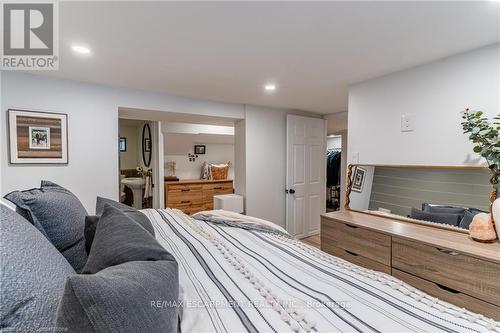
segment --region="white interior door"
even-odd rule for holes
[[[326,188],[326,127],[325,120],[316,118],[288,115],[287,120],[287,177],[286,181],[287,205],[286,228],[289,233],[300,238],[319,233],[320,227],[320,214],[325,213]]]

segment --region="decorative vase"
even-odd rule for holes
[[[491,208],[493,221],[497,235],[497,236],[500,240],[500,198],[497,198],[493,203]]]
[[[472,222],[469,227],[469,233],[471,238],[476,241],[481,242],[487,243],[495,241],[497,236],[495,230],[492,219],[490,214],[484,213],[480,213],[475,215]]]

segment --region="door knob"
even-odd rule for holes
[[[295,192],[295,190],[294,189],[290,189],[289,192],[290,194],[294,194]]]

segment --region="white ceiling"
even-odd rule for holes
[[[81,80],[230,102],[253,104],[307,110],[322,113],[346,111],[348,85],[385,74],[500,41],[500,1],[479,2],[200,2],[60,2],[60,70],[55,73],[42,73]],[[75,42],[87,44],[94,53],[89,57],[75,56],[69,46]],[[263,84],[269,81],[275,82],[279,88],[271,95],[263,93]]]

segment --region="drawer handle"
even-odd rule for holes
[[[348,250],[343,250],[346,252],[351,255],[356,256],[357,256],[359,255],[353,252]]]
[[[436,249],[441,252],[452,256],[456,256],[460,254],[459,253],[454,251],[445,249],[437,248]]]
[[[186,192],[190,191],[190,189],[181,189],[182,192]]]
[[[357,226],[349,225],[350,224],[345,224],[346,226],[351,228],[355,229],[359,228]]]
[[[444,290],[448,292],[450,292],[456,294],[460,294],[460,292],[456,290],[440,284],[436,283],[436,284],[439,288]]]
[[[222,187],[214,187],[215,190],[221,190],[224,188]]]
[[[184,201],[181,201],[181,203],[190,203],[190,201],[188,200]]]

